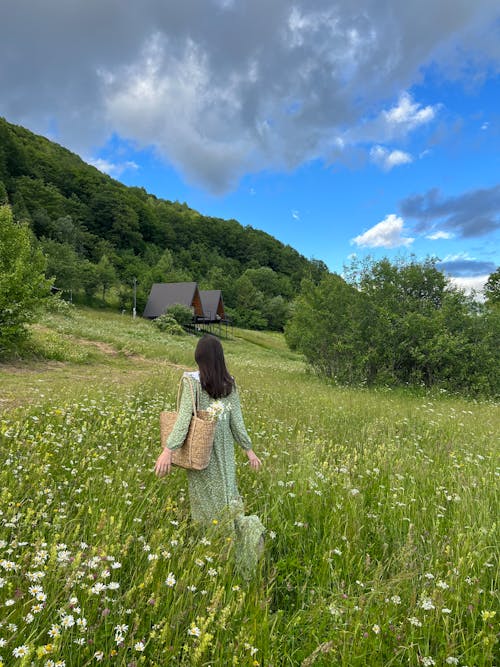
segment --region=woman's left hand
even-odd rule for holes
[[[166,474],[170,473],[172,462],[172,450],[165,448],[158,458],[155,467],[155,473],[158,477],[162,477]]]
[[[258,458],[254,452],[251,449],[246,451],[246,453],[250,463],[250,466],[255,470],[259,470],[261,463],[260,459]]]

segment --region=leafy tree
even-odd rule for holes
[[[82,263],[73,247],[67,243],[60,243],[52,239],[42,239],[41,243],[41,247],[47,259],[46,276],[55,278],[54,285],[62,290],[75,290],[80,286],[81,270]]]
[[[280,294],[268,300],[263,307],[263,314],[267,321],[267,327],[272,330],[279,331],[283,331],[285,325],[290,315],[290,307],[288,302]]]
[[[102,288],[102,299],[105,300],[106,291],[113,285],[116,283],[116,271],[107,256],[103,255],[96,268],[98,283]]]
[[[286,339],[291,348],[302,352],[311,366],[324,375],[342,382],[354,382],[364,379],[364,356],[360,338],[360,326],[363,303],[363,297],[356,289],[346,283],[339,275],[325,275],[318,285],[308,279],[303,280],[301,294],[293,303],[292,316],[285,328]]]
[[[500,305],[500,267],[498,267],[495,272],[490,275],[486,283],[484,288],[484,292],[486,299],[487,304],[491,306],[496,306]]]
[[[0,356],[4,354],[15,347],[27,334],[26,324],[33,319],[36,309],[50,295],[50,281],[46,280],[44,275],[45,265],[45,258],[39,249],[35,248],[32,242],[30,230],[25,224],[17,224],[13,219],[10,207],[3,205],[0,209]]]
[[[80,284],[84,291],[85,295],[89,298],[94,295],[100,283],[100,278],[97,265],[85,259],[80,265]]]

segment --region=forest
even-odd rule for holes
[[[131,311],[134,277],[137,281],[137,309],[141,313],[153,282],[197,281],[202,289],[222,289],[226,308],[235,325],[253,328],[282,330],[287,319],[290,302],[298,291],[303,277],[316,280],[329,271],[323,262],[306,258],[265,232],[240,224],[236,221],[204,216],[183,203],[160,199],[138,187],[128,187],[104,174],[61,146],[0,118],[0,204],[10,204],[16,220],[28,222],[47,260],[46,276],[56,277],[54,284],[75,302],[96,306],[106,304]]]

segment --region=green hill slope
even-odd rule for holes
[[[287,304],[295,294],[304,275],[318,276],[327,270],[322,262],[308,260],[291,247],[282,243],[267,233],[241,225],[236,221],[204,216],[182,203],[159,199],[139,187],[128,187],[97,170],[63,147],[0,118],[0,202],[10,203],[17,218],[28,220],[49,261],[48,272],[56,277],[56,286],[91,300],[98,293],[103,300],[112,296],[119,307],[129,307],[134,276],[139,282],[139,306],[143,306],[152,282],[196,279],[204,288],[222,288],[226,303],[237,324],[259,328],[281,328],[287,316]]]

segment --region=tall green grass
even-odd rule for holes
[[[4,412],[0,420],[2,464],[0,475],[0,603],[2,607],[0,654],[5,665],[113,665],[296,666],[434,665],[492,666],[498,649],[498,413],[496,405],[453,397],[336,389],[307,373],[301,359],[287,350],[279,335],[236,331],[234,340],[224,341],[228,364],[238,383],[248,429],[264,467],[254,474],[237,451],[239,484],[248,512],[257,513],[267,527],[265,556],[253,581],[245,583],[234,574],[231,546],[214,526],[206,535],[191,525],[185,472],[177,470],[167,478],[157,479],[152,471],[159,449],[158,411],[173,404],[181,370],[174,365],[193,366],[194,338],[169,339],[158,334],[149,323],[80,310],[72,320],[53,316],[43,324],[67,340],[84,339],[106,342],[120,353],[85,361],[96,375],[72,393],[79,364],[69,360],[67,382],[55,381],[51,392],[35,402]],[[140,366],[141,376],[129,384],[125,380]]]

